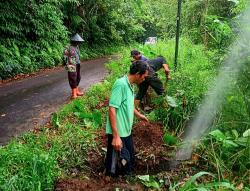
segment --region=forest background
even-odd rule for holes
[[[72,167],[79,166],[85,171],[86,165],[85,157],[89,148],[95,147],[93,131],[103,125],[100,121],[106,117],[106,109],[98,111],[94,109],[100,101],[104,101],[115,79],[123,74],[128,68],[130,63],[129,54],[130,46],[137,47],[148,57],[154,57],[153,53],[166,56],[170,62],[171,69],[173,69],[174,51],[174,41],[176,25],[177,0],[94,0],[25,0],[7,1],[0,1],[0,79],[7,79],[19,74],[34,72],[44,68],[52,68],[61,64],[63,48],[69,43],[69,37],[77,31],[85,41],[81,47],[82,59],[88,59],[114,53],[124,47],[121,52],[123,56],[120,61],[111,63],[107,66],[111,74],[104,82],[93,87],[87,92],[84,98],[74,101],[52,116],[51,122],[53,126],[52,130],[43,129],[38,136],[31,133],[26,134],[22,137],[1,148],[0,157],[0,189],[7,190],[51,190],[57,178],[66,174]],[[183,132],[188,121],[193,117],[196,110],[200,105],[208,86],[216,75],[228,51],[229,46],[237,36],[240,30],[237,19],[246,8],[248,0],[182,0],[180,53],[178,66],[168,90],[171,100],[164,98],[154,99],[155,106],[154,111],[148,115],[151,120],[162,122],[167,133],[177,137]],[[212,124],[213,131],[202,141],[197,150],[206,160],[207,171],[212,172],[216,175],[213,184],[199,185],[190,181],[180,189],[178,181],[173,183],[176,190],[192,189],[209,190],[224,187],[232,189],[249,190],[250,148],[250,98],[249,80],[250,72],[249,60],[248,56],[239,77],[234,81],[233,86],[225,97],[219,111]],[[148,36],[157,36],[160,42],[154,47],[147,47],[140,45]],[[91,115],[87,117],[95,120],[84,120],[84,126],[89,130],[83,132],[79,125],[88,111]],[[204,174],[200,173],[193,180]]]
[[[163,39],[175,37],[176,20],[177,0],[165,0],[150,1],[142,0],[129,0],[125,1],[121,0],[114,1],[106,0],[87,1],[71,0],[40,0],[8,1],[1,1],[0,28],[0,78],[5,79],[21,73],[30,73],[43,68],[53,67],[61,63],[62,55],[62,50],[69,41],[69,36],[77,32],[84,38],[85,42],[82,48],[82,58],[86,59],[110,53],[114,47],[135,42],[143,42],[147,36],[156,36]],[[233,34],[230,25],[231,21],[244,9],[247,1],[239,0],[188,0],[183,1],[181,23],[181,36],[187,36],[195,43],[202,43],[208,48],[216,48],[220,50],[228,46]]]

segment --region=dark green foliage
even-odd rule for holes
[[[26,73],[35,71],[42,68],[52,67],[60,63],[63,46],[65,45],[68,37],[68,31],[71,33],[79,32],[87,42],[85,43],[93,48],[89,52],[87,46],[82,50],[82,57],[87,58],[99,55],[99,51],[93,54],[97,48],[106,46],[115,43],[130,42],[136,39],[142,39],[144,28],[154,28],[152,24],[152,19],[148,16],[149,12],[149,8],[143,3],[128,1],[129,2],[117,1],[113,2],[107,1],[75,1],[66,0],[61,2],[56,0],[52,1],[17,1],[13,4],[12,2],[6,1],[0,3],[1,10],[0,21],[1,42],[0,51],[0,77],[4,79],[20,73]]]
[[[233,82],[234,86],[226,96],[220,112],[213,127],[217,128],[211,133],[206,142],[206,144],[214,146],[213,147],[209,146],[210,149],[206,150],[206,155],[209,159],[212,165],[211,167],[215,168],[222,173],[218,174],[224,179],[224,171],[231,175],[229,176],[239,175],[239,179],[245,180],[241,175],[249,171],[250,165],[249,159],[250,153],[250,137],[248,133],[250,128],[250,111],[249,107],[250,99],[249,101],[250,93],[249,88],[250,80],[249,76],[250,72],[249,62],[249,58],[244,61],[244,65],[238,80]],[[215,165],[219,161],[220,165]],[[214,150],[213,152],[212,147]]]
[[[210,15],[206,17],[206,32],[208,36],[211,40],[207,40],[207,42],[208,46],[213,47],[220,49],[220,48],[227,47],[230,45],[233,33],[232,34],[232,30],[228,23],[225,21],[221,21],[221,19],[214,15]]]
[[[177,144],[177,138],[170,134],[166,132],[163,137],[163,140],[166,145],[173,146]]]
[[[115,46],[136,41],[144,42],[145,38],[149,36],[168,37],[175,37],[177,0],[170,0],[166,2],[161,0],[153,1],[130,1],[116,0],[118,1],[100,0],[95,1],[89,0],[84,1],[76,0],[65,0],[61,1],[57,0],[48,1],[28,0],[18,0],[14,2],[5,0],[0,2],[0,78],[4,79],[20,73],[28,73],[36,71],[42,68],[53,67],[61,63],[62,49],[68,42],[69,36],[77,32],[86,40],[82,46],[82,59],[90,58],[105,54],[110,53],[109,48]],[[183,1],[182,16],[182,34],[187,36],[197,43],[203,42],[208,47],[224,49],[229,43],[233,36],[231,28],[232,24],[230,19],[236,16],[246,5],[246,0],[237,0],[233,1],[229,0],[198,0],[189,0]]]
[[[0,40],[0,78],[4,79],[20,73],[28,73],[36,71],[42,68],[53,67],[60,64],[61,60],[63,47],[68,43],[69,36],[77,32],[81,34],[85,41],[82,47],[82,59],[96,57],[100,55],[113,53],[109,48],[124,43],[129,43],[139,39],[145,38],[144,32],[151,17],[144,15],[149,13],[149,8],[142,2],[137,2],[131,1],[125,2],[121,0],[117,1],[95,1],[89,0],[85,1],[73,0],[67,0],[61,1],[55,0],[49,1],[27,0],[21,1],[19,0],[14,3],[10,1],[2,1],[0,4],[0,31],[1,35]]]
[[[242,72],[237,82],[237,85],[240,91],[240,93],[242,97],[242,105],[244,105],[244,109],[246,114],[246,119],[250,120],[250,98],[249,100],[250,94],[250,63],[250,58],[249,55],[245,62],[243,67]]]
[[[45,68],[52,67],[60,63],[63,45],[67,36],[67,31],[62,21],[62,13],[55,1],[36,1],[34,0],[30,1],[26,0],[24,1],[15,1],[15,4],[11,1],[5,1],[0,3],[0,33],[2,34],[0,38],[0,78],[7,78],[19,73],[27,73],[35,71],[41,68]]]
[[[92,47],[96,47],[102,45],[107,45],[111,43],[127,43],[133,41],[143,35],[144,30],[143,25],[148,19],[145,14],[148,9],[147,7],[143,8],[144,4],[143,2],[127,1],[125,2],[121,0],[112,1],[104,0],[98,0],[96,1],[89,0],[85,1],[77,1],[74,3],[67,3],[63,10],[65,15],[65,24],[70,32],[78,31],[78,32],[82,33],[88,44]]]
[[[143,41],[146,36],[156,36],[166,38],[175,37],[176,9],[177,0],[135,1],[127,1],[119,0],[115,1],[101,0],[94,1],[64,0],[41,0],[7,1],[0,1],[0,78],[6,78],[21,73],[33,72],[41,68],[52,67],[60,63],[63,48],[68,42],[68,38],[72,33],[79,32],[86,41],[81,48],[84,59],[112,53],[116,50],[113,45],[118,45],[122,43],[130,43],[136,40]],[[53,116],[51,121],[52,125],[51,129],[42,128],[39,135],[31,133],[24,135],[20,140],[0,149],[0,190],[52,190],[54,180],[62,173],[70,176],[72,169],[87,171],[86,164],[86,155],[88,151],[96,146],[95,137],[96,130],[106,122],[107,107],[96,109],[100,102],[107,101],[113,82],[127,72],[131,63],[129,52],[132,47],[122,50],[121,59],[112,62],[106,66],[111,72],[104,82],[93,86],[81,99],[75,100]],[[170,130],[177,134],[183,131],[201,103],[208,86],[212,83],[223,58],[223,53],[233,38],[232,21],[234,17],[242,11],[247,4],[247,0],[183,0],[182,17],[182,38],[180,44],[179,64],[176,72],[172,74],[172,80],[164,83],[167,89],[166,95],[157,98],[153,97],[154,109],[149,115],[150,119],[163,122],[165,128]],[[225,178],[232,180],[235,176],[234,182],[247,181],[244,176],[249,170],[249,160],[250,94],[249,63],[248,59],[238,80],[234,82],[234,86],[227,96],[213,124],[219,131],[213,131],[200,146],[210,170],[217,172],[217,176],[221,180]],[[136,46],[145,56],[152,58],[159,54],[166,57],[172,70],[173,69],[174,49],[174,41],[161,41],[155,46]],[[195,179],[208,173],[200,172],[192,177],[182,187],[178,184],[174,186],[183,190],[197,187]],[[216,182],[212,184],[201,184],[197,186],[202,189],[232,188],[231,184],[224,182]],[[177,142],[176,138],[169,134],[165,134],[163,138],[166,144],[174,146]],[[165,82],[165,75],[159,71],[159,77]],[[150,188],[152,183],[147,184]]]
[[[217,48],[221,49],[225,48],[232,42],[233,36],[232,29],[234,25],[232,18],[236,17],[240,9],[243,10],[246,5],[246,0],[235,0],[237,1],[231,0],[188,0],[183,3],[182,25],[183,29],[183,34],[187,35],[192,38],[193,42],[204,43],[205,47],[213,48]]]
[[[186,36],[196,43],[203,43],[206,47],[213,48],[226,48],[232,40],[233,36],[231,31],[234,25],[233,18],[237,16],[247,5],[247,0],[182,0],[181,31],[181,35]],[[151,7],[150,14],[152,17],[150,25],[151,26],[147,28],[154,28],[156,32],[157,36],[168,38],[175,37],[176,25],[177,0],[168,0],[167,2],[160,0],[152,2],[147,2],[147,5]]]
[[[222,129],[222,130],[217,129],[209,133],[209,135],[203,143],[203,149],[204,155],[210,163],[209,170],[218,172],[218,177],[222,179],[228,178],[228,176],[232,177],[239,176],[238,181],[247,181],[243,175],[249,172],[250,164],[249,159],[250,149],[249,144],[250,146],[250,138],[248,133],[249,129],[242,133],[236,129],[231,128],[226,129],[225,127],[218,127]],[[227,174],[227,177],[224,175]]]

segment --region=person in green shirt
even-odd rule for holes
[[[134,90],[132,84],[139,84],[144,81],[148,74],[148,65],[143,61],[135,61],[130,67],[129,74],[117,80],[112,87],[112,91],[109,102],[109,108],[107,121],[106,128],[106,133],[108,138],[107,153],[105,165],[106,167],[106,175],[111,176],[130,174],[132,172],[134,160],[134,150],[132,136],[131,134],[134,116],[135,115],[142,120],[149,121],[146,117],[137,111],[134,106]]]

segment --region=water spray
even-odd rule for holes
[[[209,87],[207,95],[202,102],[201,106],[198,110],[193,120],[188,127],[185,134],[182,146],[180,148],[177,152],[176,156],[176,160],[186,160],[191,158],[192,152],[201,138],[209,132],[209,128],[211,127],[215,117],[219,110],[228,91],[232,87],[233,83],[237,78],[240,72],[244,65],[246,59],[250,54],[250,30],[249,26],[250,20],[250,6],[239,18],[239,22],[240,30],[238,36],[233,44],[229,48],[229,52],[215,80],[214,86]]]

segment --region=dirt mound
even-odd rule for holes
[[[154,174],[163,170],[169,170],[168,160],[165,156],[166,151],[166,147],[164,147],[164,143],[162,138],[163,136],[163,129],[162,124],[158,123],[153,123],[140,121],[133,126],[133,132],[132,132],[136,156],[135,171],[136,174],[149,173]],[[96,142],[99,143],[99,150],[91,150],[88,154],[88,165],[91,169],[97,173],[102,173],[104,170],[104,164],[105,152],[107,141],[104,128],[98,132]]]
[[[164,133],[163,129],[162,124],[158,123],[142,122],[142,121],[138,123],[133,127],[133,136],[136,154],[135,173],[136,174],[155,174],[162,171],[169,170],[170,166],[169,164],[169,160],[166,155],[166,150],[168,149],[164,146],[163,137]]]
[[[159,172],[169,170],[169,161],[165,153],[170,148],[165,147],[162,139],[163,135],[163,126],[159,123],[139,122],[134,125],[132,134],[135,148],[136,158],[134,174],[155,174]],[[143,185],[132,185],[127,182],[125,178],[119,178],[115,179],[103,176],[104,168],[104,163],[106,143],[106,139],[105,130],[101,130],[97,132],[98,138],[97,136],[96,142],[99,143],[99,147],[97,150],[93,150],[89,151],[87,157],[88,165],[91,169],[90,180],[69,179],[63,180],[59,180],[56,185],[56,191],[60,191],[67,190],[72,191],[79,190],[113,190],[116,188],[123,190],[144,190]]]
[[[157,123],[153,123],[145,122],[142,121],[134,125],[132,135],[133,133],[133,139],[136,151],[136,152],[140,152],[142,150],[152,149],[156,149],[164,144],[162,139],[163,135],[163,129],[161,124]]]
[[[133,127],[133,128],[132,132],[134,145],[136,152],[141,150],[150,149],[148,148],[155,149],[156,149],[160,147],[164,144],[162,137],[163,137],[163,129],[162,124],[158,123],[153,123],[141,121],[141,122],[136,123]],[[105,131],[104,129],[100,129],[102,130],[98,130],[97,135],[96,141],[100,146],[101,147],[106,147],[107,141]]]
[[[55,191],[111,191],[116,190],[116,187],[118,190],[131,191],[141,191],[145,190],[143,186],[139,184],[136,184],[132,185],[128,184],[124,178],[115,178],[117,179],[101,176],[99,178],[88,180],[71,179],[58,181],[56,185]]]

